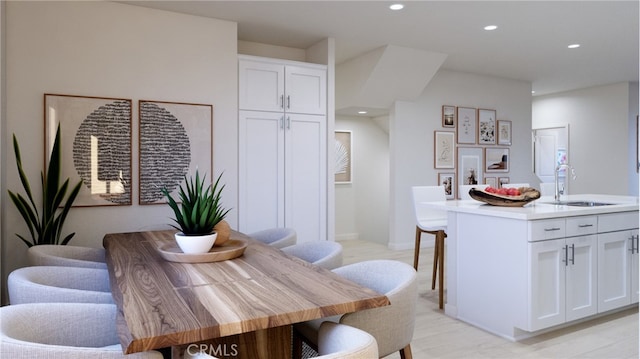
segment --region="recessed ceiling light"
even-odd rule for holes
[[[367,111],[358,111],[358,114],[367,114]]]
[[[537,91],[533,90],[532,89],[531,94],[535,94],[536,92]]]
[[[567,48],[572,49],[579,48],[580,46],[580,44],[571,44],[567,46],[569,47]]]
[[[495,25],[489,25],[484,27],[484,30],[490,31],[495,30],[499,27]]]
[[[398,4],[393,4],[388,7],[392,10],[400,10],[404,8],[404,5],[402,4],[396,3]]]

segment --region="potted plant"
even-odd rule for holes
[[[46,174],[41,170],[42,202],[40,211],[34,200],[29,181],[23,169],[20,150],[17,138],[13,134],[13,145],[19,176],[27,198],[20,194],[8,191],[10,198],[22,216],[27,226],[31,236],[31,242],[20,234],[16,234],[28,247],[44,244],[55,244],[66,245],[76,233],[74,232],[61,239],[63,225],[73,203],[81,188],[82,180],[74,186],[63,204],[69,185],[69,178],[60,185],[61,165],[61,160],[60,126],[58,126]]]
[[[178,192],[180,203],[173,199],[166,188],[161,189],[175,215],[174,222],[178,225],[170,224],[179,231],[175,236],[178,245],[184,253],[206,253],[211,249],[215,242],[217,234],[213,228],[223,220],[230,209],[224,209],[221,204],[221,193],[225,186],[219,184],[222,174],[217,179],[213,185],[208,185],[205,190],[206,173],[201,179],[197,170],[194,178],[188,178],[185,174],[185,188],[181,185]]]

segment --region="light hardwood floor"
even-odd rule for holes
[[[411,345],[414,359],[433,358],[594,358],[600,359],[638,358],[639,335],[638,326],[638,307],[613,314],[518,342],[509,341],[447,316],[438,307],[438,291],[430,289],[433,252],[432,248],[422,248],[420,255],[420,264],[418,269],[419,293],[416,326]],[[383,245],[359,240],[340,241],[344,249],[344,264],[373,259],[394,259],[413,265],[413,250],[393,251]],[[401,357],[396,353],[385,358],[394,359]],[[425,234],[423,240],[429,240]]]

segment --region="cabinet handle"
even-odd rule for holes
[[[574,265],[575,265],[575,244],[572,244],[571,247],[571,264]]]
[[[284,116],[281,116],[280,119],[280,128],[283,129],[284,129]]]
[[[631,238],[628,239],[631,240],[631,248],[629,250],[632,254],[636,253],[638,249],[637,250],[636,243],[636,236],[634,235],[632,235]]]
[[[637,255],[640,251],[639,244],[640,246],[640,234],[635,236],[636,244],[636,253]]]
[[[291,121],[289,115],[287,118],[287,129],[290,130],[291,128]]]
[[[593,224],[582,224],[577,226],[580,228],[582,228],[593,227]]]
[[[568,245],[566,245],[563,247],[564,255],[564,259],[561,261],[566,264],[564,265],[567,266],[568,264]]]
[[[280,96],[280,108],[283,108],[284,110],[284,96],[282,93]]]
[[[290,95],[288,95],[287,98],[287,109],[290,109],[290,105],[291,101],[290,99]]]
[[[544,231],[546,232],[553,231],[557,231],[561,229],[562,228],[556,227],[552,227],[554,228],[545,228]]]

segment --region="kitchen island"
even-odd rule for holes
[[[638,197],[599,195],[572,195],[562,199],[569,201],[588,202],[580,206],[555,205],[552,197],[543,197],[523,207],[496,207],[472,200],[437,202],[426,202],[421,205],[448,211],[446,262],[446,278],[447,300],[445,307],[446,314],[511,340],[519,340],[550,330],[633,306],[638,304]]]

